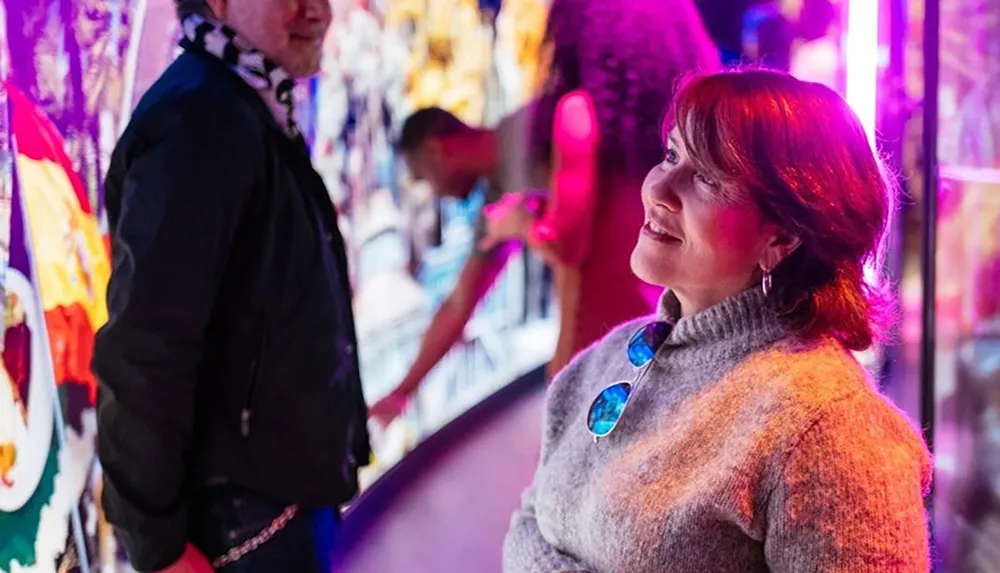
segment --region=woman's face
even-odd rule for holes
[[[696,170],[677,129],[670,133],[664,160],[647,175],[642,188],[645,221],[631,258],[632,271],[645,282],[671,288],[680,300],[685,315],[697,312],[742,291],[756,280],[758,266],[770,264],[769,247],[775,237],[756,205],[745,191],[713,180]]]

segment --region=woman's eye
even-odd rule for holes
[[[667,149],[661,167],[667,170],[668,166],[673,166],[677,164],[679,159],[677,152],[671,149]]]
[[[694,176],[704,184],[710,187],[718,187],[718,183],[717,181],[706,176],[700,173],[699,173]]]

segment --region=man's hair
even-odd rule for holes
[[[397,143],[397,148],[403,152],[411,152],[416,150],[427,140],[434,137],[447,137],[461,134],[472,129],[452,113],[437,107],[431,107],[418,110],[408,117],[402,127]]]
[[[212,16],[213,14],[211,9],[206,0],[174,0],[176,11],[179,18],[182,18],[191,14],[197,14],[203,16]]]

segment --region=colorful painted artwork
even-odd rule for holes
[[[60,134],[44,112],[16,87],[8,83],[1,85],[7,121],[10,162],[6,162],[9,197],[9,252],[4,278],[4,318],[2,371],[0,381],[0,497],[0,529],[14,541],[0,545],[0,570],[49,570],[51,564],[93,559],[93,536],[71,528],[73,522],[79,527],[85,514],[96,524],[98,512],[89,488],[95,457],[96,418],[95,413],[96,383],[89,367],[95,331],[107,320],[104,294],[111,267],[86,189],[73,168]]]

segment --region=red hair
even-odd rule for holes
[[[881,275],[897,187],[870,145],[860,121],[839,94],[820,84],[804,82],[782,72],[763,70],[734,70],[711,75],[690,76],[681,81],[665,126],[669,130],[676,124],[690,156],[700,171],[713,178],[747,191],[766,219],[801,239],[801,245],[772,271],[773,285],[768,301],[791,332],[808,338],[832,335],[850,349],[861,350],[888,339],[896,320],[895,296],[887,280],[874,285],[865,281],[865,265],[870,265]]]

